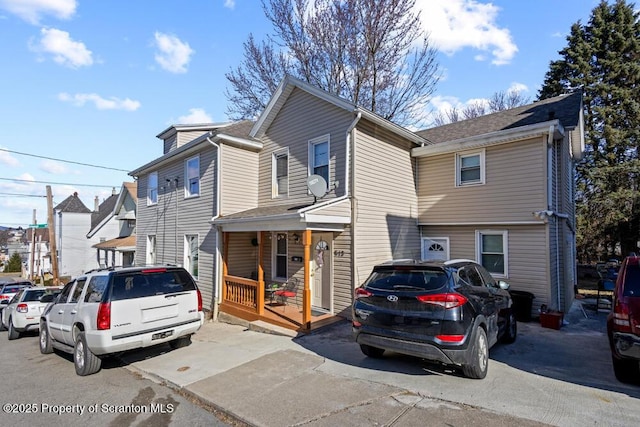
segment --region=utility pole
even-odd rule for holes
[[[37,226],[36,213],[36,209],[33,209],[33,223],[34,227],[31,228],[32,235],[31,242],[31,252],[30,256],[31,256],[30,262],[29,279],[35,282],[34,266],[35,264],[35,248],[36,238],[35,238]]]
[[[47,208],[48,220],[49,238],[50,244],[51,260],[53,279],[53,285],[57,286],[60,284],[59,281],[58,262],[55,235],[54,217],[53,208],[53,204],[51,186],[47,185],[46,187],[47,199]]]

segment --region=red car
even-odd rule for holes
[[[640,258],[634,255],[625,258],[620,268],[615,285],[611,312],[607,318],[607,330],[612,356],[612,360],[615,376],[619,381],[627,383],[640,383]]]

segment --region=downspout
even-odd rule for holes
[[[214,279],[213,293],[211,305],[212,315],[212,321],[216,321],[218,316],[218,306],[217,302],[218,298],[218,287],[221,283],[222,279],[221,270],[222,263],[221,248],[222,235],[220,227],[216,226],[216,276]],[[206,137],[207,141],[215,147],[217,148],[216,169],[216,209],[214,217],[212,219],[213,222],[220,216],[221,180],[221,146],[210,139],[213,135],[211,131],[208,136]]]
[[[355,152],[355,144],[352,140],[355,127],[362,117],[362,113],[356,109],[356,117],[346,131],[346,144],[345,177],[346,184],[345,191],[345,196],[350,197],[351,203],[351,240],[350,244],[351,248],[351,283],[354,288],[358,282],[358,276],[356,260],[357,260],[356,236],[357,202],[355,195],[355,161],[356,157]],[[351,298],[353,302],[355,288],[351,289]],[[352,167],[353,169],[351,175],[349,172]],[[352,187],[350,192],[351,185]]]
[[[556,278],[555,282],[556,286],[557,307],[559,311],[561,307],[560,273],[560,267],[559,234],[557,210],[552,210],[553,198],[553,180],[554,138],[554,127],[552,124],[549,128],[549,132],[547,140],[547,209],[557,215],[554,219],[555,235],[555,246]],[[556,187],[556,194],[555,206],[557,209],[557,184]],[[557,175],[556,177],[556,185],[557,183]]]

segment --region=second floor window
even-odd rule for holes
[[[199,157],[194,157],[187,160],[186,165],[185,193],[185,197],[191,197],[199,195],[199,185],[200,179],[199,172],[200,174],[199,165]]]
[[[467,153],[460,153],[456,155],[456,186],[460,186],[476,184],[484,184],[485,177],[484,168],[484,151],[477,151],[479,152]]]
[[[157,204],[158,200],[158,172],[153,172],[148,175],[147,192],[147,205]]]
[[[322,176],[329,185],[329,166],[330,152],[329,135],[309,141],[309,145],[310,173]]]
[[[288,157],[288,150],[278,152],[273,154],[273,197],[282,197],[288,195],[288,180],[289,176]]]

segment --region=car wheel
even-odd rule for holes
[[[612,352],[612,362],[616,378],[621,382],[626,383],[636,383],[640,382],[640,363],[638,360],[630,359],[623,359],[618,357]]]
[[[8,334],[7,336],[9,340],[14,340],[19,338],[20,337],[20,333],[16,330],[15,329],[12,322],[12,321],[11,317],[8,322]]]
[[[501,340],[504,343],[510,344],[516,341],[517,335],[517,323],[514,312],[510,311],[507,321],[506,329],[501,339]]]
[[[45,322],[41,322],[39,329],[39,345],[41,354],[49,354],[53,352],[53,349],[47,325]]]
[[[362,353],[366,355],[367,357],[376,358],[381,358],[384,352],[384,349],[382,349],[364,344],[361,344],[360,346]]]
[[[99,371],[101,367],[102,360],[91,352],[86,343],[85,332],[79,332],[77,336],[74,351],[74,362],[76,374],[80,376],[85,376],[93,374]]]
[[[172,349],[176,349],[188,346],[191,344],[191,337],[190,335],[188,336],[180,337],[180,338],[170,341],[169,340],[169,344]]]
[[[478,327],[475,334],[473,343],[469,350],[471,351],[470,358],[470,363],[463,366],[463,372],[465,376],[475,379],[481,379],[485,377],[488,370],[489,348],[486,334],[483,328]]]

